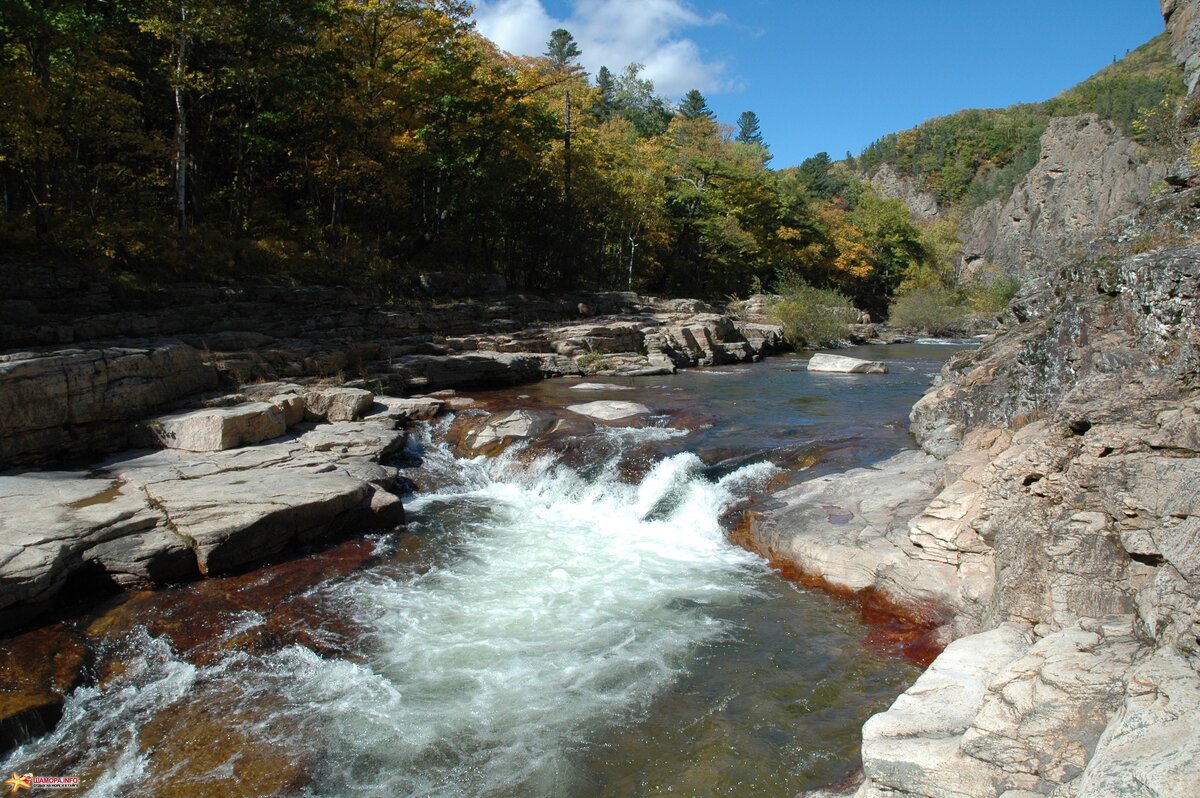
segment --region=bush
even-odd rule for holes
[[[976,312],[988,314],[1000,312],[1007,308],[1009,304],[1020,288],[1020,282],[1015,278],[1008,276],[1002,275],[983,282],[977,282],[970,290],[969,298],[971,305]]]
[[[772,313],[784,328],[785,337],[795,346],[834,346],[848,338],[849,324],[857,320],[858,312],[847,297],[837,291],[816,288],[797,278],[787,277],[780,281],[779,290],[781,297],[772,308]]]
[[[963,329],[967,320],[968,310],[961,302],[957,294],[947,289],[938,287],[926,287],[915,289],[898,296],[891,306],[889,316],[892,324],[916,330],[921,330],[935,336],[955,333]]]

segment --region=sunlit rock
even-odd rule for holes
[[[566,408],[572,412],[602,421],[616,421],[650,414],[650,409],[644,405],[639,403],[618,401],[601,401],[572,405]]]
[[[852,374],[888,374],[888,366],[881,361],[870,361],[838,355],[819,353],[813,355],[808,362],[807,371]]]

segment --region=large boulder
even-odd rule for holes
[[[888,366],[880,361],[870,361],[844,356],[819,353],[813,355],[808,362],[807,371],[849,374],[888,374]]]
[[[200,452],[214,452],[256,443],[283,435],[287,428],[284,410],[275,404],[263,402],[255,402],[223,408],[212,408],[160,417],[147,423],[146,428],[157,442],[166,448]]]
[[[301,469],[272,467],[246,473],[235,471],[194,479],[170,481],[146,485],[146,491],[152,502],[164,511],[173,530],[192,542],[200,572],[204,574],[218,573],[243,563],[262,559],[277,553],[293,541],[304,542],[330,527],[338,518],[368,498],[368,487],[360,480],[340,472],[318,473]]]
[[[312,420],[323,420],[332,422],[357,420],[373,405],[375,397],[373,393],[364,389],[341,387],[331,387],[307,393],[305,397],[305,418]]]

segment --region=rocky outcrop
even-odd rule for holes
[[[649,415],[650,411],[645,405],[639,403],[607,400],[600,400],[583,404],[569,406],[567,409],[572,412],[592,419],[604,421],[618,421],[639,416]]]
[[[963,273],[970,277],[983,263],[991,263],[1025,282],[1044,280],[1054,263],[1087,255],[1092,243],[1111,221],[1135,210],[1149,195],[1152,187],[1166,176],[1167,165],[1153,160],[1145,149],[1124,137],[1117,125],[1090,114],[1052,119],[1041,139],[1041,158],[1008,198],[992,200],[968,213],[959,226],[963,245]]]
[[[191,451],[180,448],[122,454],[85,471],[33,471],[0,475],[0,629],[24,621],[49,606],[71,578],[101,579],[124,587],[153,585],[222,572],[273,556],[292,544],[308,543],[339,532],[394,528],[405,520],[396,482],[399,472],[384,462],[405,443],[404,421],[435,413],[440,401],[381,398],[369,408],[364,420],[301,425],[295,434],[252,445]],[[271,404],[246,404],[246,417],[271,416],[283,424]],[[208,432],[180,436],[197,442]],[[238,406],[219,411],[237,418]],[[216,431],[206,443],[224,443]]]
[[[1113,260],[1061,266],[1045,285],[1027,286],[1012,307],[1012,328],[979,347],[956,355],[911,413],[912,429],[927,454],[908,453],[873,467],[820,478],[773,495],[751,525],[751,543],[800,574],[802,580],[861,598],[877,596],[941,625],[940,637],[955,640],[911,689],[864,727],[862,798],[889,796],[1187,796],[1200,779],[1200,542],[1200,245],[1189,245]]]
[[[181,406],[175,400],[222,386],[274,406],[288,427],[300,420],[349,420],[361,412],[369,391],[397,395],[520,384],[554,376],[590,374],[631,376],[669,374],[682,367],[753,361],[784,346],[781,327],[761,321],[735,319],[694,300],[660,300],[627,293],[587,294],[548,298],[506,294],[475,301],[439,304],[381,305],[373,295],[343,289],[252,286],[236,290],[197,286],[138,294],[136,303],[99,278],[88,281],[75,272],[0,266],[0,277],[18,286],[0,318],[0,345],[13,342],[80,341],[79,349],[52,349],[0,356],[0,468],[43,464],[111,453],[139,439],[133,423],[151,413],[164,413],[156,430],[162,443],[197,450],[216,450],[281,435],[276,412],[212,409],[193,414],[196,402]],[[85,343],[86,337],[133,334],[176,334],[179,339],[155,339],[134,343]],[[272,397],[252,388],[260,381],[291,380],[296,390]],[[312,392],[312,384],[348,384]]]
[[[1025,293],[1016,308],[1026,321],[979,349],[952,359],[934,388],[913,408],[913,430],[928,451],[947,458],[943,489],[912,522],[892,554],[904,557],[900,574],[928,559],[954,566],[944,583],[961,586],[963,565],[979,564],[982,581],[962,593],[949,634],[961,637],[903,697],[864,728],[864,783],[859,796],[1190,795],[1200,777],[1200,597],[1200,245],[1163,250],[1093,267],[1064,269],[1052,289]],[[838,562],[868,562],[876,549],[866,546],[859,557],[844,551]],[[809,545],[826,537],[819,527],[794,533]],[[887,569],[874,569],[867,582],[885,585]]]
[[[872,186],[883,197],[901,200],[909,209],[915,219],[922,222],[926,222],[939,218],[942,210],[936,198],[931,194],[922,190],[914,179],[899,174],[889,165],[885,163],[870,179]]]
[[[54,461],[126,443],[134,421],[173,400],[216,387],[218,374],[197,349],[177,341],[154,341],[93,348],[0,355],[0,465]]]
[[[1162,14],[1171,39],[1172,53],[1178,62],[1184,65],[1186,85],[1189,97],[1194,97],[1200,89],[1200,0],[1160,0]]]
[[[860,594],[869,591],[881,594],[895,606],[918,610],[922,616],[945,623],[963,603],[958,569],[953,565],[923,557],[909,537],[908,524],[937,494],[941,484],[942,462],[921,452],[909,450],[872,467],[818,478],[776,493],[752,519],[748,543],[771,560],[788,562],[819,586],[840,594]]]

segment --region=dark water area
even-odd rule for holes
[[[586,468],[545,451],[535,458],[514,450],[497,458],[462,459],[432,429],[413,436],[408,456],[421,464],[423,492],[407,497],[410,524],[402,534],[348,540],[249,572],[158,591],[116,596],[67,620],[8,640],[0,666],[7,673],[32,656],[61,670],[76,662],[82,668],[54,731],[28,742],[0,761],[0,770],[81,776],[85,796],[229,795],[332,796],[790,796],[846,777],[857,765],[861,724],[911,683],[918,671],[895,652],[870,644],[871,631],[844,602],[786,583],[754,555],[728,543],[729,520],[746,501],[789,480],[871,463],[911,445],[906,414],[955,347],[922,345],[864,348],[843,353],[889,361],[890,375],[809,375],[802,355],[647,379],[591,379],[633,390],[579,391],[571,379],[473,395],[498,408],[513,404],[559,407],[603,398],[645,403],[657,418],[642,429],[603,429],[581,442]]]

